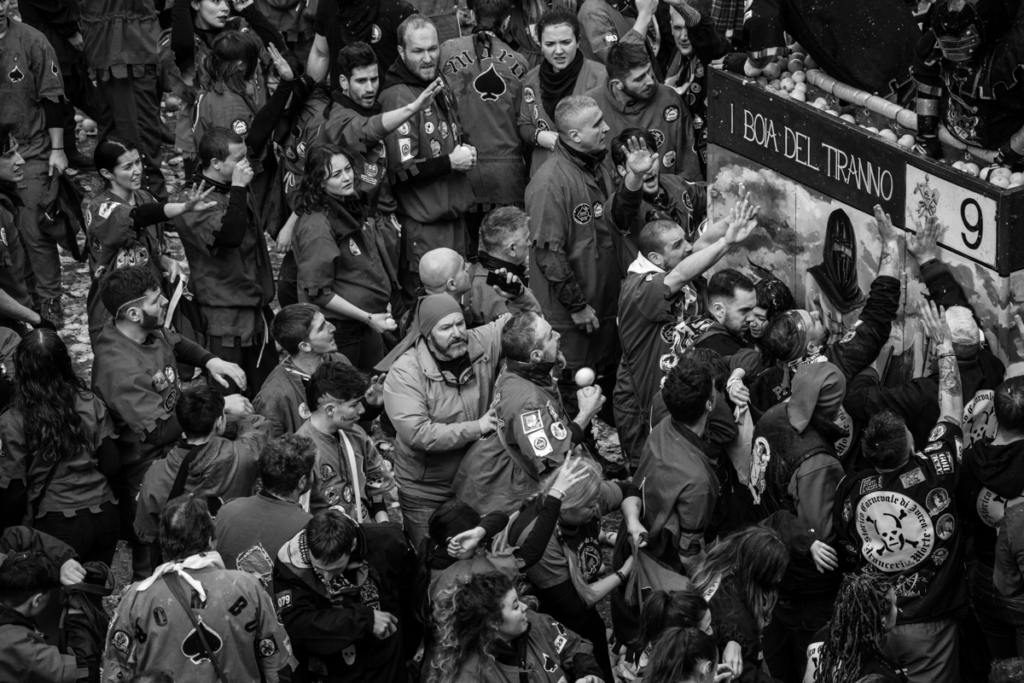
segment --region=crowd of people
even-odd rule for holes
[[[7,681],[438,683],[489,682],[802,683],[1024,681],[1024,371],[999,359],[982,332],[965,283],[942,259],[939,220],[905,234],[876,206],[877,271],[853,325],[845,328],[761,267],[748,274],[720,262],[760,229],[760,207],[746,194],[711,218],[708,188],[708,72],[718,67],[753,75],[787,49],[783,26],[811,47],[815,25],[783,2],[718,0],[538,1],[362,0],[57,0],[0,1],[0,679]],[[91,376],[77,374],[64,328],[60,249],[87,261]],[[964,25],[894,6],[901,21],[933,38],[928,78],[977,47]],[[887,348],[895,323],[912,312],[928,355],[920,370]],[[940,93],[919,78],[922,151],[934,154]],[[67,176],[94,170],[105,186],[81,207],[84,248],[73,231],[76,191]],[[821,62],[864,88],[880,75],[845,62],[864,42]],[[181,155],[187,183],[170,198],[162,154],[171,144]],[[77,147],[76,111],[99,124],[92,158]],[[921,279],[928,297],[901,303],[901,277]],[[160,119],[161,100],[182,104],[172,131]],[[134,574],[125,586],[114,577],[115,557]]]

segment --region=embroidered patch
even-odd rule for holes
[[[307,419],[311,416],[311,412],[308,408],[305,402],[301,402],[298,408],[299,415],[303,420]]]
[[[276,594],[277,609],[280,610],[291,606],[292,602],[292,590],[287,590]]]
[[[941,540],[946,540],[952,536],[955,530],[955,520],[951,514],[947,513],[940,517],[936,525],[936,533]]]
[[[544,119],[536,118],[536,125],[538,130],[545,131],[549,131],[550,129],[549,125]]]
[[[551,426],[551,434],[555,439],[560,440],[564,440],[568,435],[568,431],[561,422],[554,422]]]
[[[946,445],[942,442],[932,442],[927,445],[924,450],[925,453],[929,453],[937,451],[943,449]]]
[[[317,657],[310,656],[308,662],[308,667],[310,672],[322,676],[327,676],[329,672],[326,664],[324,661]]]
[[[356,657],[356,649],[354,644],[343,649],[342,654],[346,665],[351,666],[354,664]]]
[[[56,62],[51,60],[51,71],[53,75],[58,76],[60,75],[60,71],[58,67]]]
[[[103,202],[98,211],[99,216],[104,219],[108,218],[116,207],[121,203],[118,202]]]
[[[428,106],[427,108],[423,110],[423,115],[429,117],[433,116],[433,110],[431,106]]]
[[[871,476],[862,480],[860,487],[860,495],[876,491],[882,488],[882,476]]]
[[[553,421],[557,421],[561,418],[558,412],[549,399],[546,403],[545,407],[548,413]]]
[[[593,218],[593,211],[591,205],[588,203],[581,203],[575,207],[572,215],[576,223],[583,225],[590,222]]]
[[[351,504],[354,499],[353,490],[351,485],[346,484],[342,490],[342,498],[346,504]]]
[[[360,256],[361,252],[358,246],[355,242],[353,238],[349,238],[349,248],[351,255],[356,256]]]
[[[929,434],[928,441],[935,441],[939,439],[946,433],[946,429],[945,425],[937,424]]]
[[[432,154],[434,158],[441,156],[441,146],[439,141],[435,139],[431,139],[429,144]]]
[[[665,153],[662,160],[662,165],[667,168],[673,168],[676,161],[676,152],[673,150]]]
[[[245,136],[248,131],[248,125],[243,119],[237,119],[232,122],[232,130],[237,134],[241,136]]]
[[[155,391],[159,393],[162,393],[171,385],[163,371],[157,371],[152,377],[151,383]]]
[[[950,497],[947,491],[941,487],[930,491],[926,499],[926,505],[928,509],[929,515],[933,517],[937,515],[949,506],[950,502]]]
[[[554,660],[546,653],[544,653],[544,661],[543,666],[545,671],[549,673],[553,673],[557,670],[558,666],[555,660]]]
[[[427,121],[424,126],[424,128],[425,132],[429,135],[433,133],[435,129],[435,127],[433,123],[429,121]]]
[[[411,138],[399,138],[399,143],[400,159],[402,162],[410,160],[414,158],[411,151]]]
[[[663,132],[658,129],[653,128],[648,130],[653,135],[656,144],[656,148],[660,148],[664,144],[665,140],[665,136]]]
[[[593,206],[594,218],[601,218],[603,215],[603,204],[600,202],[595,202]]]
[[[383,33],[381,28],[378,25],[374,24],[371,26],[370,43],[376,43],[380,41],[382,37]]]
[[[337,487],[328,487],[324,492],[325,499],[330,505],[334,505],[338,503],[340,499],[340,495]]]
[[[205,641],[200,636],[196,628],[192,629],[182,642],[181,652],[195,664],[199,664],[203,661],[210,661],[211,655],[215,655],[223,649],[223,638],[202,621],[202,617],[198,617],[198,628],[202,630]],[[208,643],[212,653],[205,648]]]
[[[304,158],[306,149],[306,141],[300,141],[296,148],[296,152],[300,158]]]
[[[948,550],[944,548],[940,548],[933,553],[931,558],[933,562],[936,566],[941,566],[945,562],[948,557]]]
[[[163,627],[167,625],[168,621],[167,616],[165,610],[161,607],[156,607],[153,611],[153,618],[158,626]]]
[[[526,103],[534,103],[535,99],[535,95],[533,89],[530,87],[525,87],[523,92],[523,96]]]
[[[400,125],[397,131],[400,135],[409,135],[411,128],[410,124],[407,122]]]
[[[447,139],[450,133],[448,123],[442,120],[439,124],[439,128],[442,138],[443,139]]]
[[[877,569],[887,572],[903,571],[917,566],[927,558],[936,543],[931,520],[926,511],[911,497],[891,491],[878,491],[864,497],[858,504],[856,514],[857,518],[856,527],[861,540],[863,557]]]
[[[939,451],[929,455],[937,474],[940,475],[951,474],[954,469],[951,454],[946,451]]]
[[[128,654],[131,644],[131,636],[126,631],[120,630],[115,630],[111,637],[111,643],[115,649],[126,655]]]
[[[321,464],[320,471],[321,479],[324,481],[328,481],[336,476],[336,472],[334,468],[329,464]]]
[[[237,616],[248,606],[248,602],[244,596],[240,596],[232,605],[228,610],[231,615]]]
[[[618,40],[618,36],[615,34],[606,34],[604,37],[605,42],[610,43],[616,43]]]
[[[539,433],[531,439],[531,446],[536,457],[541,457],[552,453],[553,450],[549,440],[543,433]]]
[[[265,659],[276,655],[279,651],[275,637],[271,635],[260,640],[257,647],[260,657]]]
[[[537,431],[543,428],[543,421],[540,409],[521,414],[520,418],[524,434],[528,434],[532,432]]]
[[[666,107],[663,113],[664,120],[667,122],[672,122],[678,119],[680,114],[680,111],[678,107],[674,105],[669,105],[671,106]]]
[[[905,489],[909,488],[925,481],[925,476],[920,467],[919,467],[900,476],[900,481]]]
[[[561,653],[564,648],[568,642],[568,638],[564,635],[560,635],[555,638],[554,642],[555,648],[558,653]]]
[[[16,66],[9,72],[8,76],[9,80],[15,83],[17,83],[23,80],[25,76],[18,66]]]

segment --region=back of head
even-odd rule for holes
[[[294,356],[300,352],[300,344],[308,339],[310,335],[313,321],[320,310],[315,305],[307,303],[297,303],[283,307],[275,316],[271,326],[271,331],[274,338],[289,355]]]
[[[363,397],[368,384],[366,376],[349,363],[335,362],[322,362],[310,378],[306,390],[306,402],[310,412],[318,409],[322,401],[328,396],[337,401],[343,402]]]
[[[475,0],[473,8],[476,19],[478,25],[487,28],[498,28],[501,23],[511,10],[513,4],[511,0]]]
[[[717,648],[713,637],[695,628],[683,628],[673,627],[665,631],[655,642],[645,670],[644,683],[677,683],[681,681],[696,681],[707,680],[707,672],[712,672],[716,669],[718,658]]]
[[[418,269],[420,279],[424,287],[433,289],[444,288],[449,280],[456,279],[465,266],[465,260],[457,251],[444,247],[429,250],[421,257]]]
[[[988,679],[988,683],[1019,683],[1024,680],[1024,657],[1015,657],[1013,658],[994,661]]]
[[[175,406],[175,414],[186,436],[190,438],[201,438],[210,435],[219,419],[224,415],[225,400],[219,390],[207,385],[193,385],[182,391]]]
[[[980,331],[973,315],[968,308],[961,306],[951,306],[945,312],[945,318],[950,330],[954,352],[957,358],[972,358],[977,354],[980,344]]]
[[[116,319],[119,315],[124,304],[141,299],[146,296],[148,292],[160,289],[160,283],[149,267],[140,265],[120,268],[111,271],[104,276],[100,283],[100,297],[105,307]]]
[[[754,287],[758,307],[765,310],[766,318],[770,321],[777,315],[797,308],[795,300],[790,289],[783,281],[776,278],[768,278],[758,282]]]
[[[708,410],[707,405],[712,399],[714,387],[714,377],[711,366],[686,353],[666,376],[662,389],[663,397],[667,408],[673,419],[684,424],[695,424]]]
[[[634,646],[641,651],[658,638],[667,628],[698,628],[709,608],[707,601],[691,589],[671,592],[660,590],[654,591],[645,601],[641,612],[638,638]]]
[[[504,325],[501,336],[502,353],[506,359],[524,363],[530,362],[530,353],[539,347],[540,341],[537,337],[536,324],[541,318],[539,314],[529,311],[515,313]]]
[[[40,552],[31,550],[14,553],[7,556],[0,565],[0,603],[12,608],[22,605],[33,596],[46,592],[59,585],[57,572],[51,561]]]
[[[794,310],[790,310],[770,318],[764,329],[762,336],[763,343],[768,353],[772,358],[788,362],[802,358],[807,352],[807,330],[801,319],[801,315]]]
[[[687,351],[687,355],[692,357],[694,361],[706,364],[712,373],[715,389],[721,393],[726,392],[726,384],[731,373],[730,363],[718,352],[710,348],[698,347],[692,347]]]
[[[707,288],[707,296],[710,303],[716,300],[730,300],[735,298],[737,289],[750,292],[755,291],[753,282],[744,274],[737,270],[730,268],[726,268],[715,273],[709,280]]]
[[[995,415],[998,421],[998,428],[1005,433],[1024,433],[1024,376],[1017,376],[1004,381],[996,388],[994,397]]]
[[[409,16],[400,23],[396,30],[397,37],[399,46],[404,49],[408,46],[406,40],[408,34],[412,31],[421,29],[427,27],[433,27],[436,33],[436,25],[429,18],[422,14],[417,13]]]
[[[351,79],[354,70],[368,67],[378,63],[375,52],[367,43],[359,41],[345,46],[339,50],[337,57],[337,73]]]
[[[440,683],[450,683],[455,680],[461,665],[473,655],[490,656],[490,647],[496,638],[495,623],[502,623],[502,605],[505,597],[514,587],[511,577],[502,572],[475,574],[464,580],[457,580],[440,592],[435,603],[433,619],[437,632],[438,646],[431,664]]]
[[[159,535],[159,543],[165,561],[178,560],[211,550],[211,542],[214,537],[214,524],[204,498],[188,494],[177,497],[166,504],[160,516]]]
[[[606,59],[606,66],[609,80],[626,80],[633,70],[646,67],[651,63],[645,46],[641,44],[623,42],[619,41],[613,44],[608,51]]]
[[[496,208],[490,212],[481,224],[479,236],[481,249],[492,255],[500,255],[505,251],[508,244],[517,234],[529,228],[529,216],[521,209],[514,206]]]
[[[669,237],[680,228],[679,224],[669,220],[659,219],[648,223],[643,226],[638,237],[639,253],[648,259],[652,252],[663,256]]]
[[[228,128],[216,126],[206,129],[199,143],[197,150],[200,162],[200,168],[205,169],[209,167],[212,161],[216,160],[223,161],[230,155],[230,145],[244,144],[244,140],[239,134]]]
[[[452,499],[443,504],[430,516],[428,524],[428,531],[430,539],[440,547],[446,546],[450,538],[464,532],[472,529],[479,525],[481,517],[475,509],[463,502],[456,499]]]
[[[555,26],[567,25],[571,27],[577,41],[579,41],[581,34],[581,29],[577,13],[565,7],[556,4],[542,14],[536,25],[536,38],[539,44],[542,42],[543,33],[545,28]]]
[[[317,561],[326,564],[332,564],[338,562],[347,555],[351,555],[357,540],[357,525],[353,520],[338,509],[328,508],[317,513],[307,524],[305,528],[305,535],[310,553]]]
[[[825,641],[820,654],[819,671],[835,672],[846,681],[853,681],[886,632],[886,622],[892,606],[887,592],[892,588],[890,576],[872,572],[859,572],[845,575],[836,600]]]
[[[657,141],[653,132],[649,129],[634,127],[630,127],[625,129],[613,138],[611,145],[611,155],[613,163],[616,167],[626,165],[627,153],[625,150],[630,139],[635,138],[639,141],[643,141],[649,151],[656,151],[658,147]],[[641,248],[641,253],[646,254],[650,252]]]
[[[316,447],[311,438],[294,434],[285,434],[268,442],[259,456],[260,477],[264,489],[277,496],[287,496],[294,492],[303,476],[311,477],[316,455]]]
[[[909,446],[906,424],[902,417],[891,410],[885,409],[872,416],[864,430],[861,439],[863,456],[876,468],[883,470],[893,469],[900,466],[907,459]]]
[[[718,578],[732,577],[745,600],[746,606],[762,625],[768,622],[777,597],[777,591],[789,562],[789,551],[779,535],[775,530],[759,525],[752,525],[734,532],[716,544],[694,571],[692,578],[694,590],[701,594]]]
[[[246,89],[245,82],[252,78],[258,65],[262,46],[259,40],[252,36],[238,31],[226,30],[217,35],[212,42],[209,66],[211,79],[215,83],[222,83],[235,92],[244,93]]]
[[[599,107],[594,99],[585,95],[573,95],[564,98],[559,102],[555,109],[554,119],[557,131],[561,134],[568,134],[570,130],[578,129],[582,126],[584,119],[593,109]]]

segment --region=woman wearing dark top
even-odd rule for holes
[[[655,643],[668,629],[696,629],[711,637],[713,633],[711,612],[707,602],[703,597],[691,590],[672,591],[656,590],[645,600],[640,614],[639,635],[633,646],[636,657],[637,675],[646,678],[647,670]]]
[[[882,654],[887,633],[894,627],[897,617],[897,604],[892,582],[883,574],[863,573],[846,575],[837,599],[832,619],[827,627],[821,630],[807,650],[807,662],[804,683],[853,683],[866,676],[877,675],[883,682],[906,683],[907,676]]]
[[[651,653],[651,663],[642,679],[643,683],[727,683],[733,679],[733,674],[726,664],[718,664],[718,654],[714,638],[706,632],[693,628],[671,627],[661,633],[654,644]]]
[[[75,550],[81,562],[98,561],[111,564],[117,545],[120,525],[116,499],[108,480],[120,467],[113,420],[105,404],[75,375],[67,348],[57,333],[49,330],[34,330],[21,340],[15,353],[15,395],[13,404],[0,418],[0,431],[4,452],[0,460],[0,478],[27,488],[24,523],[67,543]],[[10,485],[0,495],[11,496],[17,494]]]
[[[740,530],[719,541],[695,570],[692,579],[694,590],[704,597],[711,609],[716,640],[720,648],[724,648],[722,660],[737,674],[733,680],[739,683],[768,683],[775,680],[763,670],[761,634],[771,619],[771,614],[777,600],[778,590],[790,558],[786,547],[776,531],[760,526],[752,526]]]
[[[376,222],[367,218],[367,206],[357,190],[354,159],[338,146],[313,146],[307,153],[305,170],[295,211],[300,217],[294,230],[292,246],[298,269],[298,292],[300,302],[316,304],[335,327],[334,333],[339,353],[344,354],[356,367],[368,371],[384,357],[383,333],[395,330],[397,326],[390,312],[389,304],[397,275],[388,255],[386,242]]]
[[[600,543],[605,534],[601,528],[601,516],[618,508],[627,492],[641,495],[638,489],[627,490],[627,485],[602,481],[602,471],[595,461],[585,457],[581,462],[586,476],[565,490],[555,532],[550,538],[540,561],[526,572],[544,611],[593,643],[595,656],[606,680],[614,680],[608,652],[606,626],[595,606],[598,602],[626,581],[633,569],[633,557],[628,558],[620,570],[600,578],[603,567]],[[510,527],[509,543],[514,546],[522,543],[539,522],[545,500],[539,496],[526,501]],[[557,489],[555,471],[544,480],[542,491]]]

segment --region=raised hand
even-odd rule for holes
[[[940,346],[945,342],[951,342],[951,333],[945,317],[945,311],[942,307],[938,307],[934,302],[926,301],[920,305],[919,309],[924,330],[929,339],[933,341],[936,346]]]
[[[273,44],[267,44],[267,50],[271,57],[273,63],[282,81],[291,81],[295,78],[291,67],[281,54]]]
[[[919,264],[935,259],[940,255],[937,244],[942,228],[935,216],[928,216],[923,227],[916,235],[908,233],[906,239],[907,250],[916,258]]]
[[[431,104],[434,100],[436,96],[444,87],[444,81],[439,77],[426,86],[420,94],[409,106],[414,113],[421,111]]]
[[[205,200],[215,188],[212,186],[204,190],[206,180],[202,180],[198,187],[194,184],[186,193],[186,200],[184,203],[184,212],[201,212],[216,206],[216,202]]]
[[[743,242],[758,225],[756,218],[761,206],[751,206],[749,192],[730,211],[729,225],[726,231],[725,240],[730,246]]]
[[[582,457],[573,458],[570,454],[566,459],[557,472],[556,477],[548,494],[561,499],[567,491],[575,484],[587,477],[588,470],[582,464]],[[551,490],[557,490],[560,494],[551,493]]]
[[[626,155],[626,162],[627,170],[636,175],[642,177],[646,175],[653,167],[658,158],[658,154],[647,149],[646,142],[642,139],[638,139],[632,136],[622,148]]]

